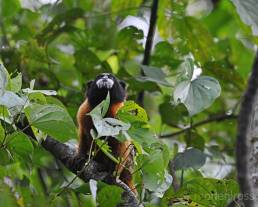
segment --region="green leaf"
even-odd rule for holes
[[[174,127],[178,125],[179,124],[183,124],[187,123],[189,119],[188,114],[188,112],[186,108],[183,104],[180,104],[176,106],[172,106],[168,99],[165,102],[159,105],[159,112],[161,116],[162,122],[170,126]]]
[[[180,65],[179,70],[180,70],[180,74],[177,77],[177,83],[179,83],[183,81],[188,80],[190,81],[192,79],[194,71],[194,64],[192,59],[188,58]]]
[[[98,139],[96,140],[95,141],[95,142],[104,154],[111,160],[115,163],[119,164],[119,160],[112,154],[112,150],[108,144],[107,141],[99,139]]]
[[[103,118],[107,113],[109,108],[110,102],[110,94],[108,91],[108,93],[105,100],[104,100],[102,109],[101,110],[101,114]]]
[[[114,136],[119,135],[121,131],[126,131],[130,128],[130,124],[126,123],[123,122],[117,119],[111,118],[107,118],[101,119],[103,118],[95,115],[91,115],[93,123],[96,129],[97,133],[97,138],[105,136]]]
[[[92,116],[93,116],[99,119],[103,118],[106,114],[108,110],[110,103],[110,94],[108,93],[105,99],[106,100],[104,100],[93,109],[90,111],[89,115]]]
[[[198,169],[204,165],[205,164],[207,155],[206,155],[201,151],[197,149],[193,148],[190,148],[181,153],[177,153],[176,157],[174,159],[175,166],[176,170],[192,168],[194,169]]]
[[[53,104],[63,108],[66,110],[66,108],[62,102],[57,98],[52,96],[49,96],[45,97],[48,104]]]
[[[31,142],[29,137],[28,136],[21,132],[16,132],[12,134],[7,136],[8,149],[12,152],[10,153],[14,152],[20,159],[28,159],[29,155],[30,156],[33,151],[33,146]]]
[[[76,132],[76,128],[74,123],[67,111],[60,107],[56,105],[45,105],[33,104],[25,108],[25,113],[28,119],[30,124],[35,127],[49,135],[54,137],[62,141],[66,141],[72,138],[76,138],[77,137]]]
[[[204,150],[205,142],[204,138],[194,131],[191,131],[191,134],[187,133],[185,134],[184,138],[186,143],[186,147],[192,147],[198,149],[202,151]]]
[[[139,162],[139,166],[142,166],[144,187],[154,192],[164,184],[165,178],[165,171],[167,167],[169,157],[167,153],[168,149],[166,145],[162,145],[158,143],[156,143],[152,145],[144,148],[148,154],[148,155],[145,154],[139,155],[137,163]]]
[[[4,0],[0,0],[0,16],[1,18],[14,16],[18,11],[20,8],[20,4],[19,0],[7,0],[9,1]]]
[[[92,196],[93,195],[85,195],[83,201],[84,205],[88,207],[96,207],[97,206]]]
[[[17,204],[14,196],[9,186],[1,184],[0,191],[1,189],[0,198],[0,206],[10,207],[17,206]]]
[[[7,91],[1,96],[0,97],[0,105],[6,106],[8,109],[12,109],[17,108],[17,111],[21,110],[21,108],[25,105],[26,101],[17,95],[13,92],[9,91]]]
[[[75,60],[75,65],[76,69],[82,72],[88,79],[89,81],[91,78],[95,78],[98,75],[100,70],[85,70],[85,68],[93,68],[97,66],[100,66],[102,70],[103,68],[102,61],[100,60],[96,54],[91,50],[87,48],[76,49],[74,56]]]
[[[141,40],[144,38],[144,34],[142,30],[137,28],[137,27],[132,26],[128,26],[120,30],[118,34],[117,41],[118,46],[122,48],[124,45],[128,45],[131,50],[137,50],[137,48],[141,47],[141,44],[139,40]]]
[[[112,185],[103,188],[98,192],[97,196],[97,200],[100,206],[101,207],[106,207],[107,205],[107,203],[109,207],[115,207],[122,201],[121,199],[121,195],[123,191],[122,189],[116,186]]]
[[[148,121],[147,113],[146,112],[143,108],[133,101],[127,101],[123,104],[125,105],[121,108],[119,110],[117,113],[117,117],[123,121],[126,122],[131,122],[129,123],[136,122],[143,122],[147,123]]]
[[[1,62],[0,65],[0,95],[1,97],[4,93],[8,82],[8,73],[6,69],[5,68]]]
[[[128,9],[131,8],[139,8],[142,2],[141,0],[136,0],[124,1],[126,2],[122,1],[114,0],[116,1],[112,1],[111,6],[112,12],[123,11],[121,14],[123,16],[132,15],[136,15],[137,13],[137,9]]]
[[[157,188],[156,187],[155,194],[156,196],[160,198],[162,198],[166,190],[170,187],[171,187],[171,186],[173,179],[171,175],[166,171],[165,170],[164,180],[162,184]]]
[[[172,70],[176,69],[181,62],[181,61],[178,56],[173,47],[170,43],[166,41],[164,41],[157,43],[155,46],[154,53],[151,58],[151,65],[155,66],[156,67],[160,67],[169,66]]]
[[[170,87],[173,86],[165,79],[166,77],[166,75],[161,69],[154,67],[142,65],[141,67],[144,72],[145,76],[138,77],[137,80],[140,81],[144,81],[142,82],[148,81],[156,83],[162,85]]]
[[[6,149],[0,148],[0,155],[1,159],[0,162],[0,166],[5,166],[9,164],[10,164],[11,160],[10,156],[9,155],[9,154]]]
[[[143,180],[145,188],[150,189],[148,190],[154,191],[163,183],[164,179],[164,171],[163,158],[162,153],[159,152],[161,151],[157,151],[157,153],[151,154],[152,155],[148,158],[147,159],[147,164],[144,165],[142,171],[143,169]]]
[[[57,92],[53,90],[33,90],[29,88],[25,88],[27,89],[23,89],[21,90],[25,93],[31,94],[32,93],[42,93],[42,94],[50,96],[57,95]]]
[[[213,37],[207,29],[202,23],[201,21],[193,17],[187,16],[175,16],[172,19],[172,26],[174,30],[173,38],[178,39],[175,43],[181,53],[185,54],[192,53],[195,60],[201,63],[202,65],[207,62],[212,61],[218,60],[224,57],[225,55],[224,51],[222,52],[219,51]]]
[[[34,89],[35,83],[35,79],[34,79],[30,81],[30,89]]]
[[[22,86],[22,74],[20,73],[18,73],[16,77],[12,78],[10,81],[11,87],[11,91],[16,93],[20,91]]]
[[[119,60],[117,56],[115,55],[110,56],[106,61],[107,61],[107,62],[110,66],[112,70],[113,75],[114,74],[117,74],[120,68],[119,64]]]
[[[80,8],[73,8],[71,9],[64,11],[66,12],[61,12],[53,18],[53,19],[45,28],[38,36],[37,34],[37,39],[42,43],[51,42],[63,32],[71,32],[76,30],[76,28],[71,26],[72,23],[77,19],[84,16],[84,11]]]
[[[177,192],[175,197],[173,198],[176,199],[181,198],[185,199],[190,202],[192,202],[192,201],[204,206],[210,206],[223,207],[227,206],[228,202],[229,201],[233,200],[238,195],[239,191],[238,185],[236,181],[232,180],[221,180],[210,178],[197,178],[189,181],[185,183],[181,189]]]
[[[5,136],[5,132],[3,127],[1,123],[0,124],[0,143],[2,143],[2,141],[3,141]]]
[[[97,132],[97,134],[96,138],[102,137],[105,136],[115,136],[120,134],[120,132],[125,131],[126,131],[130,128],[130,124],[124,122],[114,118],[103,118],[106,114],[109,108],[110,100],[110,96],[108,92],[106,99],[103,101],[92,110],[88,115],[90,115],[92,118],[93,123],[95,128]]]
[[[28,94],[28,97],[31,103],[45,104],[47,103],[46,98],[42,93],[36,92],[38,93],[34,92],[36,93],[32,93]]]
[[[148,126],[147,124],[140,122],[134,122],[131,126],[128,132],[128,133],[132,140],[133,140],[141,144],[141,145],[145,143],[146,145],[146,143],[150,145],[151,144],[157,142],[157,140],[156,138],[150,130],[149,124]]]
[[[1,106],[0,104],[0,120],[2,120],[7,123],[10,124],[14,121],[11,120],[13,120],[9,112],[8,113],[8,109],[4,106]]]
[[[181,82],[176,86],[173,97],[174,97],[174,101],[176,104],[183,103],[186,107],[187,108],[190,115],[191,116],[192,116],[202,111],[210,106],[216,98],[220,96],[221,88],[219,82],[215,79],[211,77],[207,76],[200,76],[192,81],[190,81],[186,80]]]
[[[236,87],[234,88],[238,91],[239,90],[243,90],[245,89],[246,81],[243,77],[241,77],[237,70],[232,65],[228,60],[223,60],[221,61],[216,61],[208,62],[204,65],[204,69],[207,73],[207,74],[212,76],[219,80],[224,86],[227,86],[229,91],[233,90],[232,89],[232,85]],[[244,68],[246,69],[246,65]],[[233,82],[231,81],[234,80]]]
[[[258,36],[258,12],[257,14],[258,9],[258,5],[256,0],[244,0],[246,1],[238,0],[232,0],[232,1],[235,5],[237,9],[237,11],[241,18],[244,23],[251,26],[252,27],[252,31],[254,35]]]

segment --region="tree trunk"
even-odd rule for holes
[[[251,75],[249,80],[248,87],[243,97],[243,101],[242,103],[238,121],[238,130],[236,150],[237,158],[237,165],[238,179],[240,187],[241,194],[238,198],[243,201],[245,207],[258,207],[258,52],[257,52],[253,66]]]

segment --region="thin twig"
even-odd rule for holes
[[[234,114],[230,115],[224,114],[223,115],[219,115],[212,117],[209,118],[205,120],[203,120],[194,124],[191,126],[189,126],[179,131],[173,133],[167,134],[165,134],[158,137],[161,138],[169,138],[180,135],[181,134],[187,131],[191,128],[192,129],[196,128],[209,123],[212,122],[220,122],[226,120],[233,119],[237,119],[237,115],[232,115]]]

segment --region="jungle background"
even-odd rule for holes
[[[243,94],[245,90],[255,57],[258,41],[258,4],[256,0],[241,1],[237,0],[152,0],[107,0],[103,1],[93,0],[86,1],[80,0],[0,0],[0,173],[0,206],[115,206],[122,201],[123,188],[100,181],[91,180],[87,183],[78,178],[50,153],[45,148],[44,141],[49,137],[73,147],[77,142],[76,115],[78,108],[85,98],[86,83],[100,73],[108,71],[127,83],[128,100],[118,115],[120,127],[97,128],[96,143],[101,135],[113,135],[120,140],[131,139],[135,146],[136,152],[134,178],[138,194],[138,201],[145,206],[187,206],[222,207],[234,204],[238,206],[236,198],[240,194],[237,178],[235,155],[235,146],[237,134],[237,119]],[[28,127],[34,131],[35,139],[31,138],[27,131]],[[108,147],[104,144],[103,151],[111,157]],[[106,122],[100,114],[95,114],[101,123]],[[24,118],[30,122],[24,124]]]

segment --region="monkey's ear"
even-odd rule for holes
[[[95,81],[91,80],[87,82],[87,88],[90,88],[92,84],[92,83]]]
[[[126,83],[125,82],[120,80],[119,82],[121,86],[125,89],[126,87]]]

